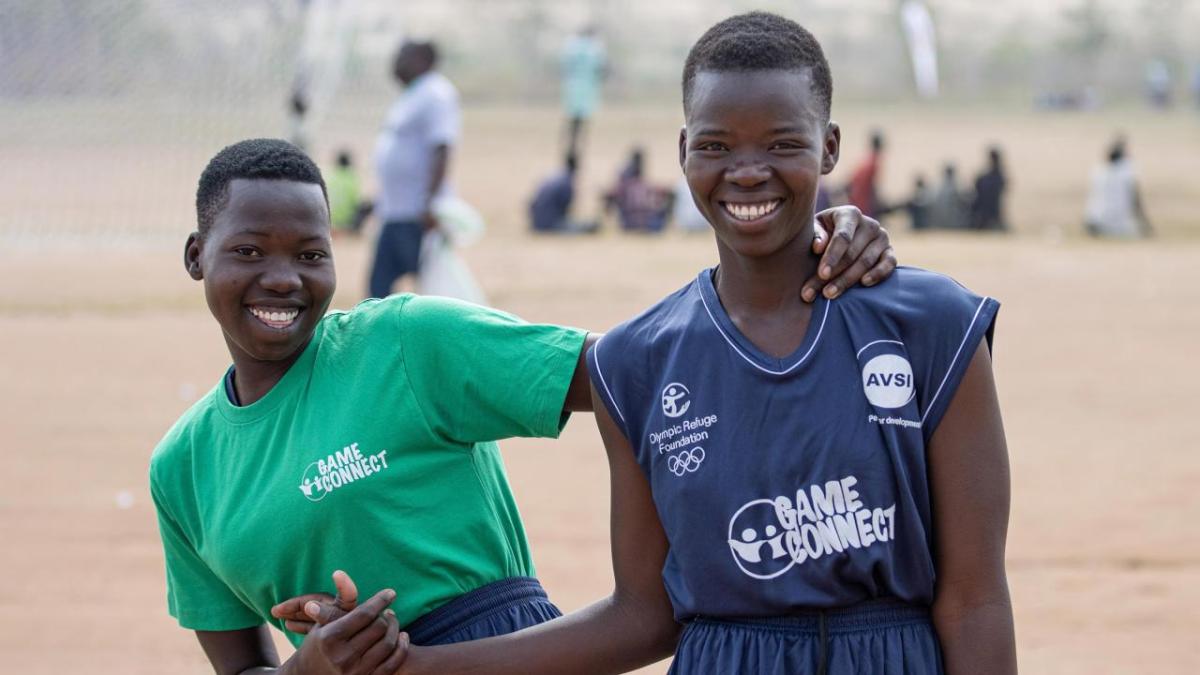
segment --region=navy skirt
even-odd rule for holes
[[[511,633],[561,616],[560,610],[548,600],[547,594],[536,579],[528,577],[514,577],[489,584],[462,595],[416,620],[404,629],[408,633],[413,644],[425,646],[455,643]]]
[[[941,675],[943,671],[940,646],[927,608],[888,599],[867,601],[847,608],[810,611],[787,617],[763,619],[696,618],[685,627],[670,671],[672,675],[710,674],[714,673],[779,674],[810,673],[821,675]]]

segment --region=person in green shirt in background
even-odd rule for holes
[[[360,181],[353,165],[352,155],[348,149],[342,149],[337,154],[335,167],[329,173],[326,184],[329,197],[331,226],[335,236],[346,233],[356,235],[360,233],[363,224],[372,209],[372,203],[362,201]]]
[[[327,311],[336,286],[326,182],[305,153],[282,140],[254,139],[231,145],[214,156],[200,177],[196,200],[198,228],[186,241],[185,265],[190,277],[203,282],[207,303],[222,332],[234,363],[216,386],[181,417],[158,445],[151,459],[150,482],[166,559],[169,611],[183,627],[193,629],[217,673],[392,673],[404,658],[409,634],[415,644],[440,644],[508,633],[560,616],[537,581],[523,529],[495,441],[514,436],[557,437],[571,411],[592,410],[587,372],[580,360],[594,337],[579,329],[527,323],[502,312],[451,300],[405,294],[365,301],[349,311]],[[818,218],[824,269],[804,290],[805,297],[834,296],[866,275],[878,283],[896,266],[883,230],[851,209]],[[349,612],[324,626],[301,628],[273,602],[328,587],[325,574],[336,569],[334,583]],[[298,651],[281,666],[266,624],[282,628]],[[350,577],[376,594],[359,606]],[[388,585],[404,582],[403,598]]]

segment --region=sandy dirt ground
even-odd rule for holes
[[[884,190],[900,194],[915,166],[932,173],[942,157],[957,157],[972,174],[987,141],[1004,141],[1013,159],[1015,237],[893,236],[902,262],[936,269],[1004,302],[996,332],[995,363],[1013,467],[1013,504],[1008,560],[1022,671],[1030,673],[1191,673],[1200,671],[1200,490],[1200,464],[1191,416],[1196,415],[1200,286],[1193,282],[1200,256],[1197,220],[1197,122],[1180,117],[1134,126],[1151,210],[1166,236],[1150,243],[1089,242],[1071,234],[1079,218],[1087,170],[1122,117],[1046,118],[983,112],[929,120],[912,111],[855,111],[848,116],[844,179],[872,120],[888,119],[892,143]],[[166,615],[162,557],[146,482],[149,452],[176,416],[217,381],[229,359],[197,285],[184,275],[177,250],[154,241],[143,246],[19,246],[0,251],[0,410],[6,476],[0,496],[0,527],[5,539],[0,568],[11,589],[0,597],[0,671],[15,673],[204,673],[208,667],[193,638]],[[503,110],[467,115],[467,144],[457,171],[461,191],[479,206],[492,224],[486,239],[464,253],[495,305],[531,319],[605,330],[683,284],[715,258],[710,236],[672,233],[658,239],[607,233],[588,239],[534,239],[521,232],[521,209],[534,178],[552,168],[554,116]],[[553,598],[569,611],[610,591],[606,461],[590,417],[580,415],[557,441],[507,441],[502,446],[542,579]],[[617,110],[592,133],[584,180],[589,196],[614,169],[631,141],[646,143],[654,175],[672,177],[674,114]],[[340,289],[334,306],[348,307],[358,299],[370,250],[365,241],[337,242]],[[171,187],[185,212],[194,182]],[[368,149],[369,128],[349,141]]]

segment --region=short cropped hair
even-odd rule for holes
[[[810,32],[795,22],[775,14],[763,12],[750,12],[728,18],[711,27],[692,47],[685,62],[682,84],[685,114],[688,109],[694,78],[698,72],[709,71],[714,72],[772,70],[795,70],[810,69],[812,91],[816,94],[822,115],[828,120],[831,108],[832,78],[829,66],[819,43]]]
[[[272,179],[285,180],[320,185],[328,207],[328,197],[325,183],[318,167],[301,149],[283,140],[259,138],[246,140],[225,147],[210,160],[200,176],[196,196],[196,206],[198,230],[202,236],[208,231],[221,208],[225,206],[228,196],[228,186],[234,179]]]

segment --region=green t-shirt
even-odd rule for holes
[[[565,422],[563,404],[585,336],[580,330],[527,323],[500,312],[446,299],[401,295],[362,303],[352,311],[332,313],[321,321],[304,353],[269,393],[249,406],[234,406],[220,384],[183,415],[154,451],[149,481],[165,550],[169,611],[184,627],[199,630],[233,630],[276,621],[268,615],[271,605],[299,594],[333,590],[330,573],[342,568],[356,580],[362,600],[386,586],[399,592],[392,606],[403,625],[468,591],[504,578],[534,574],[530,553],[495,440],[517,436],[556,437]],[[296,645],[303,637],[287,634]]]

